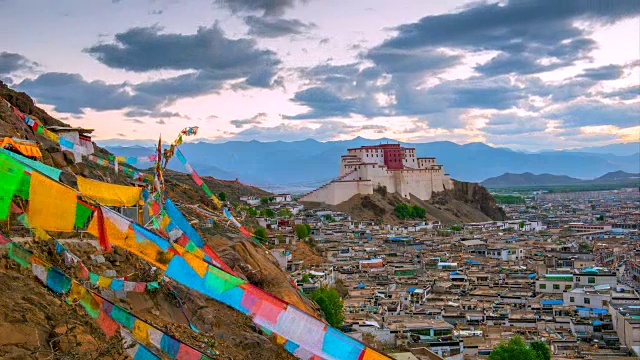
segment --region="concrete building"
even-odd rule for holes
[[[366,146],[348,149],[348,154],[341,157],[340,177],[301,197],[299,201],[320,202],[335,205],[345,201],[357,194],[372,194],[377,187],[386,187],[388,193],[397,193],[406,198],[416,197],[422,200],[429,200],[433,193],[454,188],[449,175],[444,173],[443,165],[436,164],[436,159],[431,157],[417,157],[415,148],[406,148],[396,144],[383,144],[374,146]]]
[[[600,272],[592,268],[588,268],[577,274],[573,274],[573,280],[575,287],[594,287],[600,285],[608,285],[613,289],[617,284],[617,277],[615,273],[610,273]]]
[[[536,280],[536,285],[535,289],[537,294],[538,293],[561,294],[566,291],[573,289],[573,278],[572,274],[545,274],[543,279]]]

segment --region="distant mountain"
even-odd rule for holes
[[[638,173],[630,173],[622,171],[618,171],[614,172],[611,172],[604,175],[593,180],[596,181],[602,182],[609,181],[614,181],[634,179],[640,179],[640,174]]]
[[[563,175],[541,174],[536,175],[529,172],[518,174],[508,173],[495,177],[484,180],[481,184],[487,187],[507,187],[530,186],[574,185],[581,184],[585,185],[588,184],[626,183],[633,183],[635,179],[640,183],[640,174],[629,173],[622,171],[613,171],[594,179],[586,180],[578,179]]]
[[[569,151],[576,152],[593,153],[600,154],[627,155],[632,155],[640,152],[640,142],[630,142],[632,143],[616,144],[612,144],[604,146],[594,147],[587,147],[575,149]]]
[[[234,179],[238,177],[242,182],[268,187],[275,185],[285,185],[298,188],[313,188],[331,180],[339,175],[340,156],[345,154],[348,148],[385,143],[399,143],[391,139],[382,139],[372,140],[359,137],[350,140],[321,142],[311,139],[289,142],[232,141],[223,143],[197,142],[186,142],[180,148],[193,167],[203,175],[213,175],[215,171],[223,171],[228,173],[228,178]],[[569,151],[553,151],[541,153],[524,153],[505,148],[495,148],[482,143],[472,143],[461,145],[446,141],[426,143],[400,143],[404,146],[415,147],[418,156],[436,156],[438,164],[443,164],[446,172],[456,179],[463,181],[477,182],[506,173],[524,173],[522,172],[560,174],[576,178],[591,179],[606,173],[620,170],[633,173],[640,172],[639,153],[626,156]],[[105,146],[108,150],[118,155],[129,156],[139,156],[152,153],[153,149],[147,146],[142,149],[138,146]],[[177,161],[171,161],[169,167],[178,170],[184,169]]]
[[[492,177],[480,183],[484,186],[491,187],[518,186],[526,186],[537,185],[541,186],[574,184],[582,181],[582,180],[564,175],[540,174],[538,175],[527,172],[519,174],[506,173],[497,177]]]

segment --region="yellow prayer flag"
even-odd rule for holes
[[[138,187],[126,186],[106,183],[85,178],[78,176],[77,179],[79,189],[81,193],[95,200],[99,203],[106,206],[133,206],[137,204],[141,196],[142,188]]]
[[[59,142],[59,136],[55,133],[50,131],[45,128],[43,130],[45,136],[54,142],[57,143]]]
[[[101,276],[100,276],[97,283],[98,286],[104,288],[109,288],[111,284],[112,280],[112,278]]]
[[[27,214],[29,219],[29,223],[32,228],[50,231],[56,231],[69,232],[74,230],[75,219],[76,215],[77,193],[75,190],[64,186],[34,171],[31,176],[29,203]]]
[[[203,278],[204,278],[208,267],[207,263],[201,259],[199,259],[194,255],[188,252],[183,252],[182,256],[186,262],[190,265],[195,272]]]
[[[132,335],[133,335],[135,339],[144,345],[148,346],[152,345],[149,336],[149,331],[150,326],[144,322],[136,319],[133,325]]]

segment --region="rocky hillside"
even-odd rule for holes
[[[400,220],[395,216],[394,207],[400,203],[408,203],[412,205],[418,205],[426,209],[428,221],[439,221],[445,224],[451,224],[467,222],[480,222],[494,220],[501,220],[505,218],[504,210],[496,205],[495,200],[485,188],[476,183],[454,181],[454,189],[437,193],[428,201],[423,201],[417,198],[413,197],[408,201],[397,194],[392,194],[377,190],[371,195],[356,195],[350,199],[336,206],[329,206],[334,210],[344,212],[357,219],[368,220],[381,220],[386,223],[396,223]],[[328,207],[323,204],[313,203],[304,203],[310,207]]]
[[[79,305],[66,304],[61,297],[45,289],[28,270],[22,269],[10,260],[0,258],[0,287],[4,290],[0,305],[0,359],[127,359],[119,335],[109,340]],[[182,341],[201,349],[210,349],[226,359],[293,359],[274,339],[257,329],[249,318],[224,305],[176,285],[174,292],[164,288],[150,294],[128,293],[126,297],[116,300],[120,305],[140,316]],[[280,270],[275,259],[263,248],[222,224],[214,223],[212,227],[196,226],[203,238],[222,258],[225,262],[252,283],[312,314],[319,316],[317,309],[291,283],[287,275]],[[4,103],[0,108],[0,136],[18,137],[37,141],[43,154],[43,162],[72,173],[103,181],[125,184],[129,179],[123,174],[90,162],[76,164],[71,153],[61,150],[58,145],[27,127]],[[82,241],[70,240],[68,246],[86,264],[90,271],[101,274],[111,269],[120,277],[130,274],[142,274],[150,269],[149,264],[121,249],[103,255],[103,261],[95,261],[101,250],[89,242],[85,233]],[[195,204],[212,205],[204,193],[194,185],[188,175],[172,172],[167,174],[167,191],[176,204]],[[69,126],[38,108],[27,94],[15,92],[0,82],[0,96],[24,113],[36,118],[46,126]],[[202,178],[214,193],[225,192],[232,203],[246,195],[267,195],[264,191],[235,182],[226,182],[207,177]],[[32,242],[29,237],[22,244],[57,266],[65,267],[61,254],[57,254],[52,241]],[[208,220],[183,206],[184,214],[196,223],[204,225]],[[14,218],[11,222],[11,238],[26,233]],[[62,180],[73,186],[73,176],[63,174]],[[96,152],[103,157],[109,155],[108,151],[96,147]],[[188,318],[200,332],[196,333],[189,328]],[[181,311],[180,302],[185,305]]]

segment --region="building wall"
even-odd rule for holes
[[[357,194],[372,194],[373,192],[371,181],[364,180],[366,181],[334,181],[300,198],[301,201],[322,202],[331,205],[336,205],[345,201]]]
[[[564,305],[576,306],[581,307],[602,309],[608,307],[608,303],[611,298],[611,294],[583,293],[567,292],[563,294],[563,299]],[[589,303],[588,304],[584,302],[585,297],[589,299]],[[572,296],[574,301],[570,302]]]
[[[549,280],[537,280],[535,285],[535,289],[536,293],[541,293],[560,294],[573,288],[573,281]],[[554,284],[557,285],[558,289],[554,289]],[[542,287],[540,285],[546,285]]]

